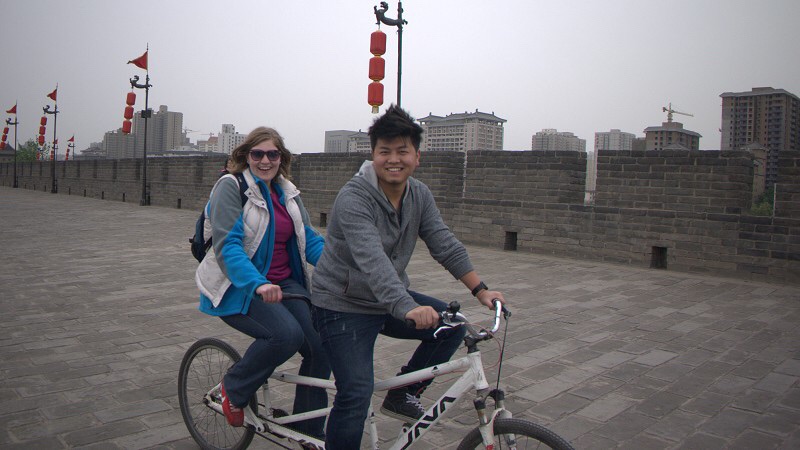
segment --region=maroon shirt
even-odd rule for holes
[[[291,274],[291,270],[289,266],[289,255],[287,251],[287,243],[294,234],[294,230],[292,221],[284,205],[281,204],[279,197],[274,189],[270,189],[270,195],[272,200],[275,230],[275,237],[271,262],[266,278],[273,284],[283,280],[289,278]]]

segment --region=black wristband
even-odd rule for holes
[[[482,281],[471,291],[472,295],[476,297],[478,293],[482,290],[488,290],[488,288]]]

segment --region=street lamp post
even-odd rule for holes
[[[388,6],[387,2],[380,2],[381,8],[374,6],[374,12],[376,17],[379,22],[389,26],[396,26],[398,35],[398,57],[397,80],[397,98],[396,103],[399,108],[401,105],[401,85],[402,63],[402,37],[403,25],[408,24],[402,17],[403,10],[401,1],[399,1],[397,10],[398,14],[397,19],[391,19],[386,17],[385,14],[388,10]]]
[[[151,112],[149,109],[149,87],[153,87],[149,82],[149,75],[148,73],[144,84],[138,84],[139,76],[137,75],[130,79],[131,88],[145,89],[145,109],[141,112],[141,116],[144,121],[143,153],[142,166],[142,191],[140,203],[140,206],[148,206],[150,203],[149,195],[147,187],[147,136],[148,120],[151,116]]]
[[[57,147],[57,115],[59,112],[57,108],[57,103],[55,103],[54,111],[50,111],[50,106],[46,105],[43,109],[44,114],[50,114],[54,115],[53,140],[52,156],[51,167],[51,193],[55,194],[58,192],[57,185],[56,175]]]
[[[13,188],[18,188],[17,165],[17,149],[18,145],[17,138],[17,126],[19,123],[15,113],[15,118],[12,123],[11,118],[6,118],[6,124],[9,126],[13,125],[14,127],[15,140],[14,149],[14,154],[13,177],[13,183],[12,181]]]

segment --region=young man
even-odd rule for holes
[[[408,290],[409,282],[406,270],[418,237],[425,242],[433,258],[468,288],[481,304],[491,308],[493,298],[504,302],[502,293],[489,290],[474,270],[465,249],[443,222],[429,187],[411,177],[419,163],[422,128],[402,109],[393,105],[369,129],[373,161],[365,161],[360,170],[340,191],[333,205],[323,253],[317,264],[312,283],[313,316],[336,380],[337,392],[326,430],[326,449],[331,450],[350,450],[359,448],[374,383],[373,359],[374,345],[379,333],[396,338],[421,340],[420,344],[400,373],[407,373],[448,361],[460,345],[465,332],[461,327],[432,336],[438,321],[438,311],[444,311],[447,305],[440,300]],[[418,399],[429,381],[389,391],[381,408],[382,413],[410,422],[417,420],[425,412]],[[415,321],[416,329],[405,326],[405,318]]]

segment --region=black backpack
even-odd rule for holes
[[[206,207],[204,207],[196,223],[194,236],[189,239],[192,255],[201,263],[212,244],[212,237],[210,236],[206,239],[204,236],[204,228],[206,219],[205,212]],[[242,205],[243,206],[247,201],[247,197],[245,193],[248,187],[247,183],[242,173],[234,174],[238,184]],[[225,172],[221,175],[223,176],[228,172]]]

